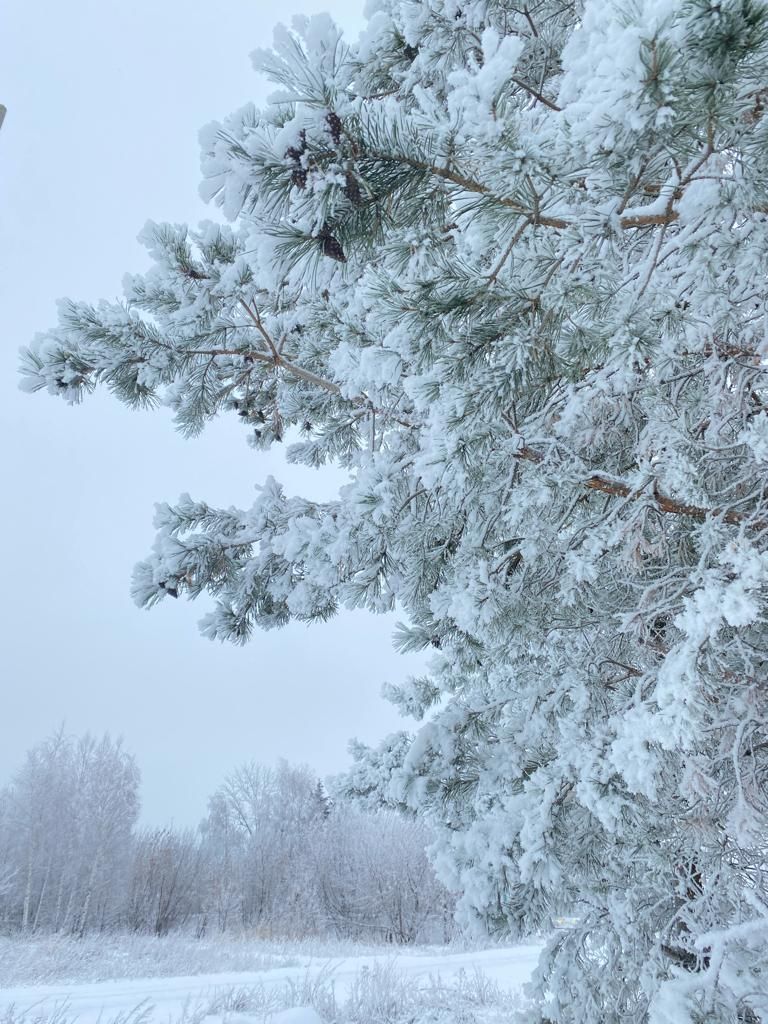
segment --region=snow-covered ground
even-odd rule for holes
[[[169,977],[136,978],[99,982],[0,987],[0,1021],[59,1022],[77,1020],[79,1024],[108,1024],[111,1020],[127,1024],[166,1024],[179,1021],[212,1024],[251,1024],[269,1019],[277,1024],[317,1024],[317,1012],[323,1021],[360,1019],[397,1020],[403,1003],[403,1019],[416,1019],[405,1004],[423,1010],[434,1003],[437,1013],[431,1020],[446,1019],[452,1004],[463,1002],[482,1012],[461,1017],[465,1020],[496,1020],[495,1009],[513,1007],[536,965],[540,947],[534,944],[469,952],[398,952],[327,958],[300,956],[289,966],[267,966],[259,970]],[[304,1012],[285,1016],[287,1009],[304,1006]]]

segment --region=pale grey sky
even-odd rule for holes
[[[223,505],[251,503],[254,484],[272,472],[292,490],[322,497],[334,488],[328,477],[284,465],[279,456],[251,452],[237,423],[220,421],[197,441],[181,440],[164,414],[132,413],[101,395],[74,409],[46,395],[27,396],[17,390],[17,348],[55,321],[55,299],[64,296],[89,300],[118,297],[123,273],[147,265],[135,237],[147,219],[192,222],[217,215],[198,200],[198,128],[269,91],[250,68],[249,52],[270,42],[273,24],[295,14],[327,10],[354,35],[360,27],[362,0],[218,0],[210,5],[190,0],[135,0],[131,4],[88,0],[5,0],[0,26],[0,99],[9,109],[0,137],[0,292],[4,330],[0,348],[1,552],[0,785],[9,778],[30,746],[64,722],[69,730],[121,733],[142,767],[145,821],[195,824],[204,813],[207,797],[227,771],[246,759],[306,761],[323,774],[345,767],[347,741],[353,734],[372,741],[403,724],[378,694],[382,680],[399,681],[421,666],[392,652],[389,639],[393,621],[354,613],[315,627],[296,626],[260,635],[245,649],[210,644],[195,629],[206,605],[167,601],[150,613],[137,610],[127,594],[131,569],[151,545],[153,501],[176,499],[183,490]]]

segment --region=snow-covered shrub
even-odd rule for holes
[[[426,980],[409,976],[392,964],[375,963],[372,967],[362,967],[351,981],[337,982],[332,967],[319,974],[308,972],[299,980],[291,979],[280,985],[266,983],[219,994],[203,1008],[206,1016],[221,1016],[230,1024],[248,1024],[255,1017],[264,1019],[283,1010],[302,1007],[312,1008],[325,1024],[495,1024],[508,1021],[525,1006],[525,1001],[507,992],[480,972],[459,975],[451,981],[444,981],[437,975]]]

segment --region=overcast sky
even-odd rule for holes
[[[249,53],[270,42],[273,25],[295,14],[328,10],[354,36],[360,28],[362,0],[216,0],[132,0],[131,4],[81,0],[5,0],[0,26],[0,99],[9,109],[0,137],[0,298],[4,315],[0,365],[1,543],[0,786],[11,777],[29,747],[65,722],[68,731],[122,734],[142,767],[145,822],[196,824],[205,811],[207,797],[229,770],[247,759],[305,761],[324,775],[347,765],[346,743],[353,734],[371,742],[403,724],[378,694],[382,680],[398,681],[421,667],[391,651],[392,620],[349,613],[328,624],[261,633],[245,649],[213,644],[199,637],[196,626],[207,606],[168,601],[150,612],[138,611],[127,594],[131,569],[151,546],[153,502],[176,499],[182,491],[224,505],[250,505],[255,484],[272,472],[294,493],[329,497],[337,483],[326,474],[286,466],[277,454],[257,454],[247,447],[240,424],[222,419],[197,440],[183,441],[164,413],[132,413],[101,394],[75,408],[44,394],[27,396],[17,390],[18,348],[55,321],[55,299],[65,296],[89,301],[120,296],[122,274],[147,266],[135,237],[147,219],[192,222],[218,215],[198,200],[198,128],[269,92],[251,69]]]

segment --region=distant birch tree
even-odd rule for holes
[[[293,766],[282,760],[274,769],[250,762],[231,773],[211,798],[203,830],[206,857],[213,863],[210,894],[218,921],[232,922],[232,895],[237,892],[237,919],[242,927],[258,927],[268,934],[317,933],[318,927],[314,897],[315,889],[309,869],[311,853],[316,831],[324,819],[324,806],[318,797],[318,780],[306,766]]]
[[[8,920],[27,933],[41,929],[81,934],[91,928],[112,926],[119,921],[131,853],[132,831],[138,816],[138,771],[133,757],[107,735],[98,741],[88,734],[77,740],[61,731],[32,748],[4,794],[1,824],[5,863],[11,873],[11,891],[6,898]]]

